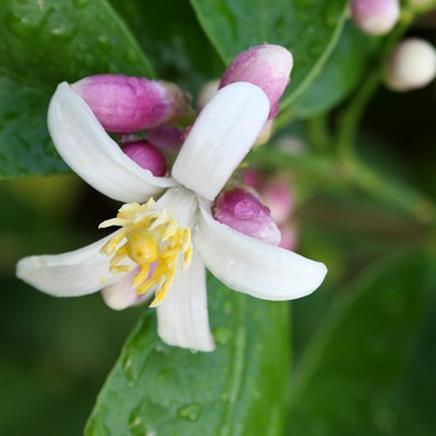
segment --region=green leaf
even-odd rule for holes
[[[123,435],[127,434],[198,435],[281,435],[288,388],[289,343],[288,304],[261,301],[230,291],[213,278],[209,283],[211,318],[217,349],[212,353],[196,353],[165,345],[157,338],[154,319],[147,314],[138,324],[122,351],[121,357],[104,385],[86,429],[87,436],[104,434]]]
[[[150,64],[137,43],[123,23],[105,0],[47,0],[43,2],[11,0],[4,0],[0,9],[0,70],[7,75],[19,78],[27,83],[33,83],[51,88],[62,81],[74,81],[82,77],[97,73],[113,72],[148,75],[152,73]]]
[[[66,166],[57,154],[49,137],[46,125],[46,115],[49,99],[48,93],[37,88],[25,85],[5,77],[0,77],[0,136],[0,179],[15,176],[35,174],[54,174],[68,171]]]
[[[353,287],[347,290],[349,295],[332,310],[329,317],[319,327],[319,332],[309,347],[300,365],[293,391],[293,405],[290,423],[291,435],[314,435],[337,436],[353,434],[357,436],[384,435],[409,436],[413,434],[425,436],[434,434],[434,394],[436,387],[434,372],[436,357],[434,350],[436,307],[434,257],[418,252],[396,257],[380,265]]]
[[[190,0],[205,31],[225,62],[229,63],[234,56],[251,45],[265,42],[283,45],[291,51],[294,57],[294,68],[292,74],[292,82],[282,100],[282,109],[288,107],[307,87],[317,75],[335,46],[342,30],[346,16],[348,2],[344,0],[317,0],[307,1],[295,0],[257,1],[254,5],[252,0]]]
[[[329,58],[319,75],[306,90],[305,92],[298,97],[291,107],[290,110],[295,117],[304,118],[325,112],[339,104],[356,86],[361,79],[368,63],[368,58],[378,44],[378,40],[369,38],[360,31],[351,23],[346,26],[337,46]]]
[[[118,16],[104,0],[89,1],[85,0],[48,0],[43,2],[4,0],[0,9],[0,95],[2,103],[0,107],[0,178],[34,174],[51,174],[68,171],[66,167],[54,150],[46,126],[46,116],[49,99],[58,83],[65,80],[71,82],[95,73],[116,72],[129,74],[148,75],[152,73],[150,64],[139,46]]]
[[[161,0],[152,4],[140,0],[132,0],[127,2],[123,0],[110,0],[114,7],[125,20],[147,53],[152,57],[154,65],[160,78],[170,79],[186,87],[192,92],[196,92],[205,81],[218,78],[224,70],[224,64],[209,41],[199,24],[192,8],[187,0]]]

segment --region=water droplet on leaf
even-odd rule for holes
[[[187,420],[193,422],[197,420],[200,414],[201,410],[200,406],[198,404],[194,403],[189,405],[179,408],[177,412],[177,416],[183,420]]]

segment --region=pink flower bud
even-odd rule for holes
[[[384,70],[384,79],[385,83],[391,90],[400,92],[418,89],[427,85],[436,77],[436,49],[428,42],[418,38],[407,38],[399,43],[388,58]]]
[[[261,191],[261,197],[265,204],[270,210],[274,221],[281,224],[287,221],[290,217],[293,211],[294,207],[293,194],[287,181],[280,177],[278,177],[269,181]]]
[[[220,88],[234,82],[244,81],[249,82],[261,88],[265,93],[269,99],[271,108],[269,118],[275,117],[278,111],[278,102],[290,80],[290,75],[293,64],[293,59],[291,53],[285,48],[279,45],[263,44],[254,46],[239,54],[225,71],[220,84]]]
[[[176,152],[180,149],[182,142],[182,136],[183,132],[179,129],[175,127],[169,126],[162,126],[148,130],[148,140],[154,145],[160,149],[164,151],[172,152]]]
[[[177,118],[185,112],[188,103],[185,93],[178,87],[172,83],[122,75],[110,74],[105,74],[87,77],[72,85],[73,89],[80,95],[89,106],[105,129],[112,132],[127,133],[158,126]]]
[[[165,158],[161,152],[156,147],[145,141],[137,141],[139,142],[128,143],[122,147],[123,152],[138,165],[142,168],[150,171],[155,176],[160,177],[165,175],[167,171],[167,166]]]
[[[214,211],[214,216],[217,221],[227,225],[237,231],[277,246],[280,243],[281,237],[280,231],[271,216],[268,208],[262,204],[258,197],[251,192],[248,188],[241,187],[237,187],[221,193],[217,199]]]
[[[292,250],[292,251],[296,250],[298,242],[298,235],[297,228],[292,224],[286,224],[280,227],[281,235],[281,241],[279,245],[281,247],[288,250]]]
[[[363,32],[375,35],[382,35],[388,33],[396,24],[399,18],[400,13],[399,0],[352,0],[351,5],[351,11],[354,22]]]

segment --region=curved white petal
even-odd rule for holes
[[[215,348],[209,325],[207,305],[207,296],[205,270],[204,266],[198,256],[194,254],[190,268],[185,271],[178,270],[174,282],[163,302],[157,307],[158,333],[161,339],[169,345],[178,346],[184,348],[206,352],[211,351]]]
[[[194,241],[195,246],[199,251],[201,257],[207,267],[218,279],[231,288],[258,298],[270,300],[288,300],[302,297],[311,293],[317,289],[324,280],[327,270],[324,264],[303,257],[290,251],[269,244],[238,232],[215,220],[206,209],[201,208],[198,227],[195,232]]]
[[[196,195],[191,191],[189,191],[181,186],[173,188],[166,191],[159,199],[156,203],[156,207],[161,210],[165,209],[166,210],[175,217],[179,226],[183,227],[191,225],[194,215],[198,207],[198,200]]]
[[[141,304],[153,295],[149,294],[138,295],[132,284],[132,280],[138,272],[138,268],[135,268],[112,285],[107,286],[101,290],[102,297],[107,306],[115,310],[123,310],[129,307]]]
[[[172,170],[172,176],[183,185],[191,189],[206,199],[213,200],[221,190],[233,172],[240,163],[256,140],[267,119],[270,108],[268,99],[263,91],[258,87],[247,82],[237,82],[222,88],[201,111],[179,153]]]
[[[51,100],[48,113],[48,126],[52,139],[57,150],[66,163],[84,180],[98,191],[113,199],[124,202],[136,201],[141,202],[165,188],[175,185],[175,181],[168,177],[154,177],[151,172],[140,167],[123,153],[115,141],[110,138],[86,103],[65,81],[59,85]]]
[[[113,274],[109,272],[109,262],[110,258],[104,255],[100,254],[99,249],[115,234],[112,234],[92,244],[77,250],[58,255],[50,255],[32,256],[21,259],[17,265],[16,276],[39,290],[50,295],[61,297],[71,297],[84,295],[93,293],[121,279],[126,273],[119,273]]]

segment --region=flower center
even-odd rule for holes
[[[155,209],[155,201],[151,198],[146,204],[130,203],[123,205],[119,210],[116,218],[107,220],[100,224],[99,228],[104,228],[112,226],[120,226],[121,228],[101,249],[101,253],[111,257],[109,268],[111,272],[128,272],[134,267],[130,262],[124,263],[125,259],[129,259],[139,266],[139,272],[133,277],[132,285],[138,294],[142,295],[154,287],[158,289],[150,307],[155,307],[161,303],[173,281],[176,270],[179,255],[183,255],[183,269],[189,268],[192,254],[190,227],[180,228],[174,218],[165,210]]]

